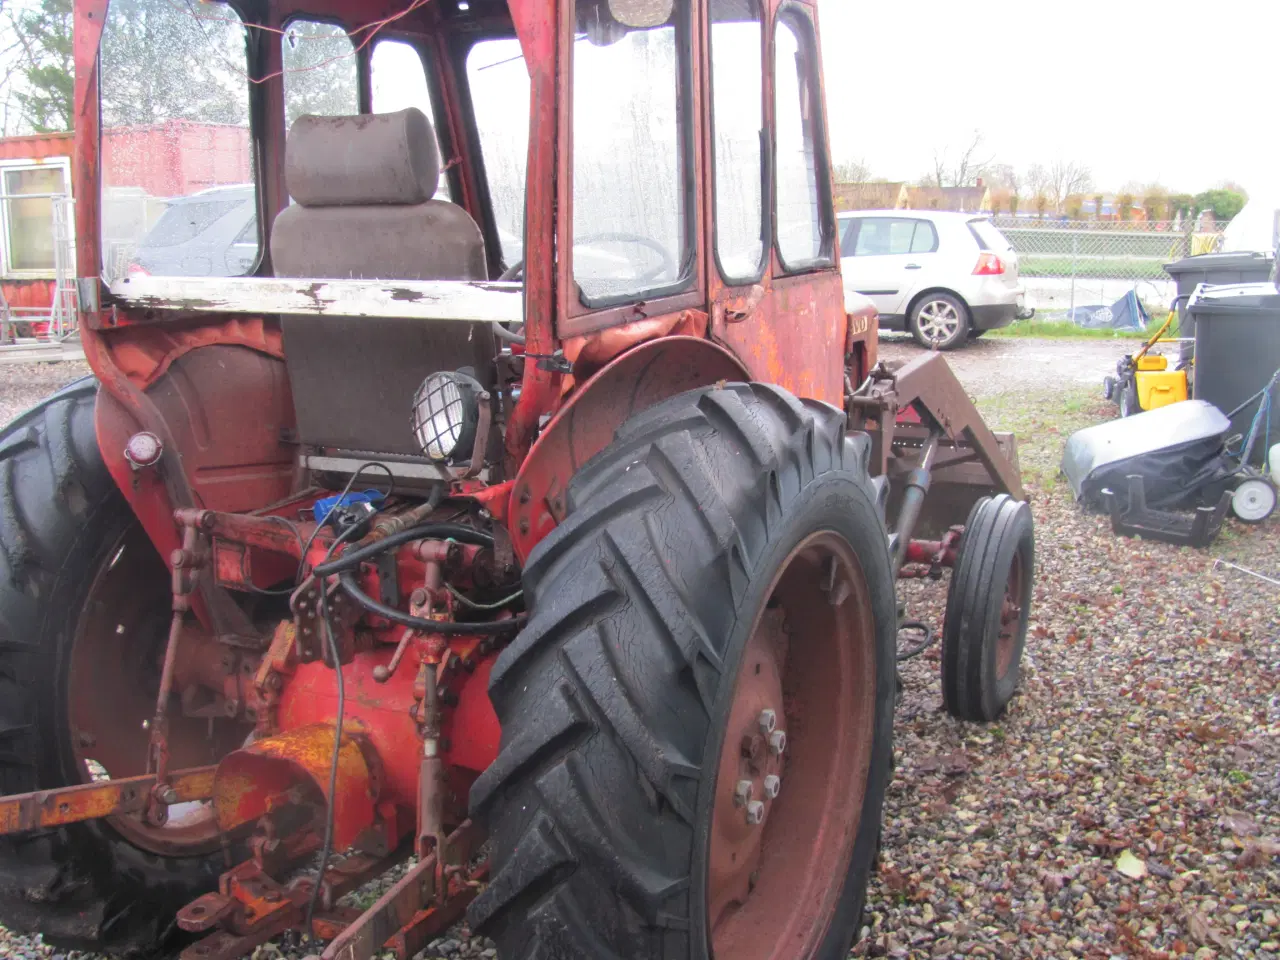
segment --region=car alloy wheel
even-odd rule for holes
[[[937,299],[926,303],[919,309],[917,326],[924,338],[936,344],[942,344],[955,339],[961,327],[961,317],[954,304],[947,300]]]

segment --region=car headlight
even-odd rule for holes
[[[433,461],[444,462],[460,458],[469,458],[474,443],[479,415],[480,398],[484,392],[482,387],[474,378],[462,373],[450,371],[434,373],[425,378],[414,395],[412,425],[417,442],[424,455]]]

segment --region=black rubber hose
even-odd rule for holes
[[[334,560],[323,562],[314,568],[313,574],[320,578],[354,569],[367,560],[405,543],[428,538],[444,538],[480,546],[492,546],[494,541],[491,535],[464,525],[449,523],[428,523],[397,532],[363,547],[345,552]]]
[[[937,640],[937,636],[930,626],[919,620],[907,620],[901,622],[899,626],[899,632],[906,630],[913,630],[922,632],[923,638],[918,644],[904,652],[897,653],[896,658],[897,662],[902,662],[913,658],[926,650]]]
[[[507,620],[464,623],[439,621],[413,616],[381,603],[364,593],[350,571],[341,571],[338,577],[340,585],[349,596],[368,612],[398,624],[423,632],[449,636],[466,635],[491,635],[503,633],[523,625],[527,618],[523,615]]]

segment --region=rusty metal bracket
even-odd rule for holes
[[[146,775],[0,797],[0,835],[60,826],[92,819],[143,812],[157,781],[156,776]],[[173,803],[207,800],[212,796],[215,766],[185,769],[170,774],[166,792],[166,802]]]
[[[177,921],[180,928],[193,933],[212,932],[183,951],[180,960],[237,960],[252,953],[255,948],[286,931],[302,924],[313,881],[305,876],[282,885],[250,859],[222,875],[218,892],[202,895],[178,912]],[[403,857],[403,850],[389,858],[357,854],[325,870],[323,893],[325,902],[331,903],[383,872]],[[312,935],[325,940],[337,936],[360,917],[357,910],[335,906],[317,913],[312,922]],[[298,852],[313,852],[319,843],[318,838],[313,843],[298,845]]]
[[[1022,501],[1025,497],[1018,470],[1005,453],[943,356],[935,352],[923,355],[893,371],[881,363],[871,374],[865,392],[845,397],[853,425],[860,425],[871,433],[875,448],[872,473],[881,476],[889,474],[898,412],[911,406],[956,446],[966,448],[965,453],[953,455],[957,460],[972,451],[989,475],[992,487]]]
[[[391,949],[400,960],[409,960],[433,937],[456,921],[469,902],[477,895],[481,881],[487,874],[487,862],[473,868],[446,871],[446,890],[437,891],[436,856],[430,856],[421,860],[356,921],[344,930],[322,954],[322,960],[371,960],[380,950]],[[484,838],[481,829],[468,819],[449,836],[444,846],[451,856],[465,865]]]

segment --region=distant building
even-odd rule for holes
[[[48,309],[52,305],[55,273],[55,244],[51,194],[70,195],[73,138],[71,133],[49,133],[0,138],[0,220],[0,291],[5,305],[15,310],[19,318],[31,311]],[[20,199],[27,194],[35,195],[28,199]]]
[[[904,209],[908,206],[908,188],[904,182],[845,182],[835,184],[835,206],[838,211],[857,210]]]
[[[1146,211],[1136,200],[1130,204],[1127,216],[1121,217],[1121,205],[1116,194],[1108,193],[1102,195],[1102,205],[1100,213],[1096,208],[1096,198],[1090,197],[1083,199],[1081,203],[1081,216],[1086,219],[1117,222],[1123,220],[1131,222],[1145,222],[1148,218]]]
[[[909,188],[907,207],[911,209],[952,211],[967,213],[976,213],[989,212],[991,208],[991,191],[982,178],[978,178],[974,186],[954,187],[938,187],[926,186]]]
[[[248,127],[173,120],[153,125],[107,128],[102,131],[103,215],[104,252],[111,257],[115,247],[128,247],[163,213],[168,199],[216,186],[253,182]],[[55,273],[53,206],[50,194],[72,195],[71,160],[74,142],[70,132],[0,138],[0,198],[0,253],[0,292],[9,307],[23,311],[47,309],[52,303]],[[74,221],[66,224],[74,256]]]

